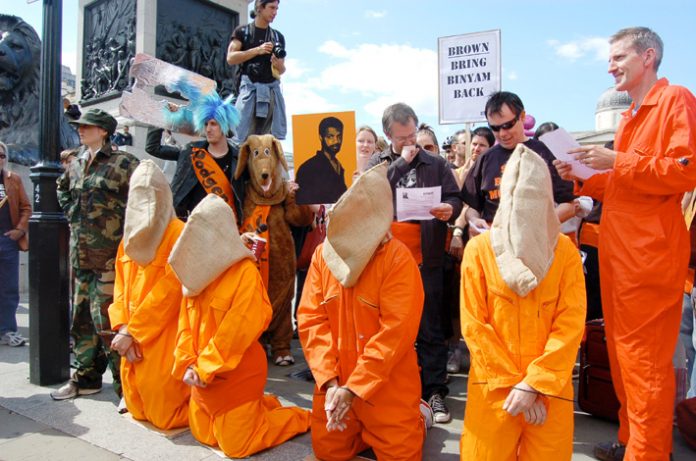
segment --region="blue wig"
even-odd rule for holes
[[[227,135],[230,131],[234,131],[240,122],[240,116],[238,110],[231,104],[232,94],[223,101],[215,90],[202,95],[199,87],[191,84],[184,76],[167,85],[167,91],[178,92],[189,100],[189,104],[174,112],[170,111],[167,105],[163,108],[165,123],[174,128],[189,127],[200,135],[204,136],[207,122],[212,119],[216,120],[220,126],[223,133]]]
[[[178,92],[189,101],[189,105],[180,107],[178,111],[172,112],[169,108],[167,103],[163,108],[164,119],[168,127],[175,129],[187,126],[193,128],[193,107],[200,98],[201,94],[200,90],[197,86],[192,85],[186,78],[182,77],[165,86],[168,92]]]
[[[235,130],[240,121],[240,115],[236,108],[231,104],[232,94],[223,101],[215,90],[209,93],[201,96],[196,102],[193,108],[193,127],[198,134],[204,135],[207,122],[212,119],[216,120],[220,126],[222,132],[226,135]]]

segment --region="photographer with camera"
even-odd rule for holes
[[[255,0],[255,6],[251,14],[253,21],[234,30],[227,54],[227,62],[231,65],[238,65],[237,73],[239,77],[236,106],[241,116],[241,122],[236,133],[237,140],[242,143],[249,134],[271,134],[280,140],[285,139],[287,128],[285,104],[280,87],[280,75],[285,72],[285,40],[283,35],[270,27],[278,12],[279,0]]]

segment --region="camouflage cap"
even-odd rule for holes
[[[69,121],[70,124],[79,125],[90,125],[99,127],[107,131],[109,136],[113,135],[116,129],[117,125],[116,119],[106,112],[100,109],[91,109],[85,113],[78,119],[73,121]]]

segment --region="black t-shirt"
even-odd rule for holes
[[[12,223],[11,218],[9,203],[6,201],[0,209],[0,236],[6,232],[13,229],[14,227]],[[6,198],[6,192],[4,184],[4,179],[2,171],[0,169],[0,202]]]
[[[239,26],[233,31],[233,39],[238,39],[242,44],[242,52],[259,46],[267,42],[280,43],[283,49],[285,48],[285,40],[283,35],[275,29],[270,28],[264,29],[256,27],[253,23]],[[264,54],[255,57],[241,64],[242,74],[247,75],[252,82],[259,83],[273,83],[275,79],[272,74],[271,61],[271,54]]]
[[[176,213],[179,218],[183,220],[187,220],[188,216],[195,206],[208,195],[206,191],[197,179],[193,189],[189,192],[176,209]],[[226,178],[230,179],[230,176],[235,172],[231,172],[231,165],[233,157],[228,149],[228,153],[224,156],[220,158],[213,158],[224,173]]]
[[[499,206],[500,183],[505,165],[514,149],[505,149],[499,143],[477,158],[466,178],[462,189],[461,198],[465,203],[480,213],[482,218],[488,222],[492,221]],[[530,139],[522,143],[542,157],[547,164],[551,175],[554,199],[555,203],[563,203],[571,201],[575,198],[573,194],[573,183],[561,179],[552,163],[554,159],[553,155],[542,141]]]

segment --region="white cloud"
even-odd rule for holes
[[[77,51],[64,51],[62,53],[61,60],[62,64],[68,66],[73,74],[77,74]]]
[[[608,59],[609,45],[606,37],[590,37],[563,43],[554,39],[547,41],[547,44],[553,48],[557,56],[564,58],[572,62],[589,55],[596,60],[602,61]]]
[[[290,79],[294,79],[302,77],[312,70],[304,66],[303,63],[299,60],[295,58],[285,58],[286,71],[283,75],[284,80]]]
[[[407,45],[377,44],[359,44],[352,48],[347,48],[335,42],[326,42],[319,48],[320,52],[339,59],[336,63],[328,66],[321,71],[318,78],[311,82],[320,91],[333,91],[360,96],[367,101],[363,108],[371,115],[380,117],[385,106],[395,102],[402,101],[411,105],[417,113],[424,115],[432,115],[437,113],[437,53],[430,49],[417,48]]]
[[[387,12],[384,10],[379,11],[371,10],[366,10],[364,14],[366,18],[373,19],[380,19],[386,16]]]
[[[518,79],[518,74],[514,71],[510,71],[507,76],[509,80],[511,80],[513,81]]]
[[[348,47],[336,41],[327,41],[320,45],[318,59],[310,65],[299,61],[286,61],[287,72],[283,77],[283,90],[289,122],[292,114],[316,113],[332,111],[355,110],[359,112],[357,122],[380,121],[385,107],[398,101],[409,104],[420,117],[436,117],[438,104],[437,53],[431,49],[417,48],[407,45],[379,44],[358,44]],[[283,144],[286,150],[292,150],[289,126],[289,137]]]
[[[318,51],[331,57],[340,58],[344,58],[349,56],[349,50],[339,43],[333,40],[330,40],[323,43],[319,46]]]

